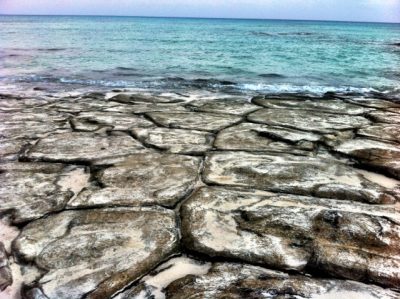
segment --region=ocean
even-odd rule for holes
[[[270,93],[291,92],[296,93],[353,92],[364,93],[369,92],[400,93],[400,24],[271,20],[209,19],[175,18],[72,16],[0,16],[0,85],[29,86],[50,86],[61,89],[88,88],[96,89],[107,88],[138,88],[171,90],[194,89],[221,90],[239,93],[253,92]]]

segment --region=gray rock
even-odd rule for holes
[[[72,132],[52,135],[41,139],[26,153],[26,158],[30,160],[36,160],[56,162],[89,162],[95,159],[100,159],[131,154],[146,151],[145,147],[139,142],[128,135],[112,136],[104,136],[99,134],[91,133]]]
[[[11,214],[14,222],[24,222],[41,217],[50,212],[61,210],[72,197],[79,192],[87,179],[84,168],[81,167],[67,166],[60,164],[34,163],[6,163],[0,165],[0,214],[6,213]]]
[[[103,188],[93,188],[85,190],[74,200],[68,205],[71,207],[112,206],[141,206],[154,204],[172,207],[180,200],[190,193],[197,181],[200,164],[200,158],[180,155],[160,154],[143,154],[131,155],[116,163],[111,167],[100,171],[96,176],[98,180]]]
[[[377,299],[395,299],[400,297],[398,293],[375,286],[350,281],[330,279],[317,279],[305,276],[292,275],[259,267],[254,266],[230,263],[215,263],[207,274],[199,275],[190,275],[180,279],[170,284],[166,290],[166,299],[175,299],[200,298],[206,299],[245,298],[249,299],[272,298],[310,298],[317,299],[350,298]]]
[[[143,94],[138,94],[122,93],[115,96],[111,98],[110,97],[110,101],[114,101],[116,102],[133,104],[140,103],[179,103],[184,101],[173,97],[170,97],[158,96]]]
[[[203,176],[206,183],[253,188],[271,191],[331,198],[360,201],[372,203],[393,203],[400,198],[400,182],[386,178],[387,184],[381,182],[381,178],[377,178],[372,175],[366,175],[350,167],[335,160],[304,156],[298,156],[283,154],[266,154],[239,152],[216,152],[207,154]]]
[[[155,112],[147,114],[154,122],[162,126],[173,128],[189,129],[207,131],[217,131],[234,124],[239,122],[242,118],[239,116],[225,114],[205,113],[196,112],[180,113],[174,113]]]
[[[140,103],[128,104],[120,104],[116,106],[109,108],[104,109],[104,111],[125,113],[128,111],[135,114],[141,114],[149,112],[168,112],[172,113],[181,112],[187,112],[184,106],[180,104],[172,103],[144,103],[138,102]]]
[[[400,125],[400,115],[399,113],[383,111],[378,111],[374,112],[368,113],[368,117],[374,121],[379,123],[383,123],[394,124]]]
[[[356,158],[364,164],[380,169],[393,176],[400,179],[400,148],[398,144],[389,143],[363,138],[357,138],[345,142],[336,147],[335,146],[335,150],[341,153],[343,153]]]
[[[236,258],[248,262],[262,264],[280,269],[301,271],[308,267],[315,268],[332,276],[363,281],[371,281],[391,287],[400,286],[400,254],[397,249],[397,245],[400,240],[400,215],[396,206],[378,206],[337,200],[281,194],[277,194],[259,191],[239,191],[215,187],[213,188],[202,188],[191,196],[182,206],[181,214],[183,243],[192,250],[213,256]]]
[[[259,109],[261,108],[250,103],[246,99],[228,98],[223,99],[198,100],[195,100],[186,105],[190,110],[202,112],[219,113],[225,114],[244,115]]]
[[[85,112],[81,113],[75,118],[72,121],[74,129],[82,131],[95,131],[100,129],[104,127],[108,127],[112,130],[118,130],[127,131],[130,129],[137,127],[142,127],[146,128],[155,126],[153,123],[147,120],[142,117],[130,114],[123,113],[107,112],[100,112],[97,111],[93,112]]]
[[[278,109],[261,109],[248,115],[248,120],[258,123],[266,124],[274,126],[281,126],[295,129],[320,133],[330,133],[341,130],[350,130],[363,127],[363,126],[367,126],[371,123],[367,119],[361,116],[345,115],[339,115],[331,113],[326,113],[317,111]]]
[[[132,134],[143,143],[159,149],[165,150],[171,153],[194,154],[201,154],[213,147],[214,135],[203,131],[177,129],[159,128],[136,128],[132,130]]]
[[[380,124],[376,124],[376,125],[365,127],[358,130],[357,134],[361,136],[370,138],[383,141],[400,143],[400,125]]]
[[[15,250],[22,260],[32,262],[38,267],[47,271],[36,283],[41,287],[25,293],[25,298],[74,299],[84,298],[93,299],[108,298],[129,284],[139,278],[176,251],[178,243],[178,231],[173,211],[153,208],[121,209],[113,209],[65,211],[30,223],[24,228],[14,244]]]
[[[380,99],[368,98],[363,98],[359,97],[361,98],[345,98],[344,101],[357,105],[365,107],[380,109],[387,110],[394,109],[398,109],[400,108],[400,104],[398,103]]]
[[[314,147],[313,141],[321,140],[321,136],[313,133],[297,131],[292,129],[249,123],[241,123],[241,124],[227,128],[219,132],[216,138],[215,145],[216,148],[226,150],[262,151],[279,152],[302,154],[306,154],[308,153],[303,151],[311,151]]]
[[[324,112],[337,114],[360,115],[373,109],[364,108],[364,107],[336,99],[313,99],[307,100],[285,99],[275,99],[259,97],[256,97],[251,101],[256,104],[267,108],[290,109],[296,109],[309,111]]]
[[[86,112],[102,111],[106,109],[110,109],[122,106],[127,106],[123,108],[129,108],[129,105],[125,105],[119,104],[115,102],[109,102],[105,100],[93,99],[64,99],[51,104],[46,107],[47,109],[52,110],[71,113]],[[129,110],[125,110],[124,113],[130,112]]]
[[[34,144],[36,140],[32,139],[0,139],[0,161],[13,161],[18,159],[19,155],[20,152],[25,148]]]
[[[11,270],[9,266],[8,257],[6,251],[2,242],[0,242],[0,293],[13,283],[12,275]]]

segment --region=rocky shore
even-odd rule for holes
[[[261,95],[253,97],[212,95],[196,98],[178,94],[155,94],[118,92],[57,96],[44,94],[40,97],[0,94],[0,298],[48,299],[213,298],[391,298],[400,298],[400,102],[376,98],[328,94],[322,97],[287,95]]]

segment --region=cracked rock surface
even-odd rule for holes
[[[177,93],[122,91],[63,94],[52,94],[45,90],[30,95],[0,95],[0,274],[0,299],[57,299],[272,298],[306,298],[319,299],[342,298],[389,299],[400,298],[400,102],[395,99],[328,93],[322,96],[288,94],[240,96],[209,92]]]

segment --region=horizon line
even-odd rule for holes
[[[310,19],[291,19],[269,18],[252,18],[230,17],[202,17],[180,16],[151,16],[127,15],[118,15],[88,14],[4,14],[0,13],[0,16],[27,16],[60,17],[106,17],[137,18],[158,18],[181,19],[197,19],[234,20],[248,20],[281,21],[290,21],[321,22],[333,22],[356,23],[367,23],[390,24],[400,24],[400,22],[378,21],[362,21],[340,20],[332,20]]]

